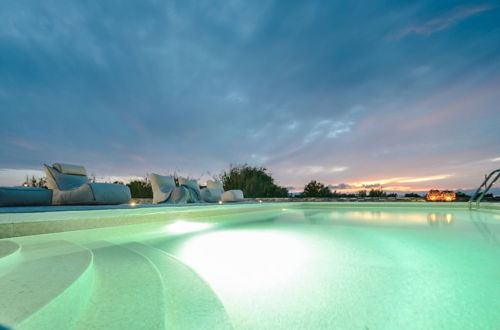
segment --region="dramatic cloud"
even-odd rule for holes
[[[495,7],[491,5],[480,5],[478,6],[466,7],[460,6],[453,9],[445,14],[429,20],[421,24],[409,26],[397,33],[394,37],[396,39],[400,39],[410,34],[430,35],[437,32],[444,30],[451,27],[460,21],[469,17],[475,14],[494,9]]]
[[[152,172],[175,173],[206,179],[232,164],[245,163],[267,167],[281,185],[300,188],[313,179],[328,185],[394,186],[402,189],[447,188],[465,188],[476,186],[486,172],[490,172],[498,155],[500,86],[500,10],[492,4],[449,1],[423,1],[407,3],[368,2],[360,4],[337,1],[97,1],[62,1],[7,0],[0,3],[0,112],[3,124],[0,134],[0,185],[20,184],[25,174],[39,173],[42,163],[63,162],[82,164],[99,179],[131,178]],[[387,181],[387,177],[413,181]],[[439,180],[422,180],[452,174]]]

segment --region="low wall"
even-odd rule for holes
[[[289,197],[287,198],[245,198],[245,201],[252,202],[260,202],[258,201],[267,202],[423,202],[427,201],[423,198],[408,198],[386,197],[379,197],[381,198],[374,197],[356,198],[358,197],[346,198],[323,198],[315,197],[305,198]]]

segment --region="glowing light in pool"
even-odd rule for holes
[[[199,231],[207,229],[211,227],[212,225],[207,223],[195,222],[191,222],[180,220],[165,226],[164,229],[165,232],[179,234]]]
[[[454,215],[450,213],[443,214],[431,213],[427,215],[427,217],[429,224],[439,224],[439,223],[448,225],[454,222]]]
[[[309,246],[299,238],[285,233],[254,231],[232,231],[223,231],[211,232],[189,238],[180,249],[180,258],[201,274],[211,283],[223,290],[250,291],[266,289],[284,289],[293,286],[296,281],[304,281],[306,276],[304,275],[308,268],[307,264],[310,260]]]

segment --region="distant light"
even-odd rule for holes
[[[224,203],[222,201],[218,201],[218,205],[219,203],[220,205]]]
[[[190,222],[182,220],[180,220],[165,226],[164,229],[165,232],[179,234],[199,231],[207,229],[211,227],[212,225],[207,223],[195,222]]]
[[[23,187],[28,187],[29,186],[26,182],[25,184],[24,182]]]
[[[261,200],[257,201],[260,203],[263,203],[263,201]]]
[[[133,207],[135,207],[137,205],[136,202],[131,202],[129,205]]]

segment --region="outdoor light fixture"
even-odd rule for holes
[[[426,197],[427,201],[441,201],[442,199],[441,192],[440,194],[439,190],[431,190],[427,193]]]
[[[133,207],[137,206],[136,205],[136,202],[131,202],[129,205]]]
[[[181,220],[179,220],[171,224],[164,226],[163,231],[168,233],[177,234],[183,234],[187,233],[200,231],[205,230],[211,227],[212,227],[212,225],[207,223],[196,222],[192,222]]]
[[[456,200],[456,194],[454,192],[450,191],[443,191],[442,193],[441,191],[442,200],[447,202],[451,202]]]
[[[222,201],[218,201],[218,204],[222,205],[224,203]]]
[[[451,191],[445,191],[439,192],[439,190],[431,190],[427,193],[426,197],[427,201],[440,201],[451,202],[456,200],[456,193],[455,193]]]

